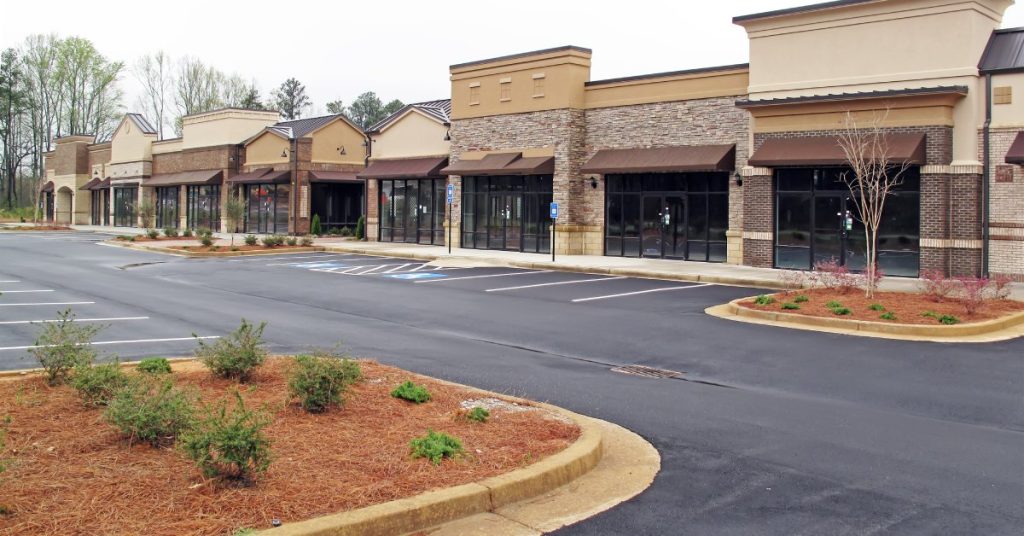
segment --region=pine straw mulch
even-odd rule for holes
[[[739,305],[750,309],[847,320],[861,320],[888,323],[928,325],[941,325],[936,318],[945,315],[955,316],[963,323],[978,322],[997,318],[1024,310],[1024,303],[1005,299],[987,301],[974,315],[968,315],[960,301],[954,298],[948,298],[940,302],[932,301],[927,295],[901,292],[876,292],[872,299],[865,298],[863,291],[855,290],[842,294],[835,290],[818,288],[772,294],[776,301],[768,305],[756,305],[753,298],[741,301]],[[810,300],[799,304],[799,310],[783,310],[781,304],[793,301],[797,295],[806,295]],[[833,300],[850,309],[850,315],[836,315],[825,305]],[[879,317],[885,312],[893,312],[897,320],[884,320]],[[873,304],[881,304],[885,311],[874,311],[868,307]],[[921,315],[929,311],[935,313],[937,317],[926,317]]]
[[[5,450],[0,455],[9,467],[0,477],[0,505],[11,512],[0,516],[1,534],[228,534],[242,527],[267,528],[273,518],[295,521],[385,502],[435,489],[468,483],[528,465],[569,446],[579,436],[579,428],[544,411],[494,411],[486,425],[457,418],[460,402],[481,394],[373,362],[361,362],[365,379],[348,390],[344,407],[315,416],[286,401],[287,358],[270,359],[248,384],[239,387],[248,408],[266,404],[276,417],[266,430],[274,456],[270,469],[250,488],[233,487],[204,479],[194,465],[175,449],[155,449],[141,443],[130,446],[101,420],[101,410],[85,408],[71,387],[49,388],[41,377],[0,381],[0,423],[5,415],[11,416]],[[461,439],[467,455],[434,466],[427,460],[410,458],[409,441],[430,429],[447,432]],[[230,396],[237,384],[216,378],[193,365],[174,373],[175,382],[197,387],[206,402]],[[407,379],[426,385],[433,400],[418,406],[389,396],[393,387]]]

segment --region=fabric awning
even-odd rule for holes
[[[310,171],[310,175],[309,182],[316,182],[343,183],[365,183],[362,179],[357,178],[357,174],[354,172],[328,171]]]
[[[98,190],[109,189],[111,186],[111,179],[107,178],[99,182],[95,185],[89,188],[94,191]]]
[[[1024,165],[1024,131],[1018,133],[1015,139],[1005,157],[1005,162],[1011,164]]]
[[[102,180],[98,178],[94,178],[89,181],[79,188],[80,191],[88,191],[93,190],[96,185],[102,182]]]
[[[290,181],[290,171],[286,170],[275,171],[271,168],[258,168],[252,171],[234,176],[227,179],[230,183],[239,184],[270,183],[286,183]]]
[[[384,179],[407,178],[427,178],[442,177],[441,169],[448,165],[448,156],[437,157],[380,160],[374,161],[363,171],[356,175],[360,178]]]
[[[834,136],[805,137],[767,140],[754,153],[748,162],[750,166],[766,167],[809,166],[813,165],[840,166],[849,164],[839,142],[839,138]],[[895,164],[905,163],[921,165],[925,163],[925,149],[926,135],[922,133],[886,134],[886,142],[888,146],[888,159]]]
[[[42,192],[53,192],[54,190],[54,185],[53,181],[48,181],[48,182],[44,184],[40,190]]]
[[[604,174],[625,173],[664,172],[732,171],[735,167],[735,145],[682,146],[640,149],[617,149],[599,150],[581,169],[582,173]]]
[[[505,153],[489,154],[478,160],[461,160],[442,169],[440,173],[444,175],[479,176],[508,175],[549,175],[554,173],[554,157],[550,156],[542,157],[523,157],[521,153]]]
[[[218,184],[222,182],[223,174],[221,170],[199,170],[195,171],[185,171],[176,173],[156,174],[147,179],[143,180],[142,185],[148,187],[190,185],[195,185]]]

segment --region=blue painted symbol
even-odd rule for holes
[[[385,275],[387,277],[404,280],[416,280],[433,279],[447,277],[447,275],[443,274],[427,272],[416,272],[418,273],[394,274]]]
[[[558,215],[558,203],[556,202],[551,202],[550,205],[550,217],[552,220],[557,219]]]
[[[453,203],[454,197],[454,185],[452,184],[448,184],[446,189],[447,193],[447,203],[449,204]]]

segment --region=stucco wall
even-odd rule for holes
[[[414,110],[411,110],[378,134],[373,135],[372,153],[371,158],[405,158],[423,156],[445,155],[449,153],[451,142],[444,140],[448,128],[436,120],[429,118]]]
[[[276,164],[286,163],[290,160],[291,146],[289,141],[276,134],[269,132],[265,132],[247,145],[245,151],[245,165],[265,165],[272,166]]]
[[[279,120],[278,112],[266,111],[224,109],[188,116],[183,119],[182,140],[182,149],[240,143],[257,133],[264,128],[274,124]]]
[[[116,164],[151,160],[152,152],[152,143],[157,140],[156,134],[144,134],[130,118],[126,116],[114,133],[111,139],[111,163]]]
[[[309,135],[312,139],[311,158],[313,162],[360,165],[365,162],[366,152],[364,145],[364,134],[343,120],[336,120]],[[340,154],[340,148],[345,148],[345,155]]]

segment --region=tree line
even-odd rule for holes
[[[43,176],[43,153],[52,150],[55,138],[71,135],[95,135],[99,141],[109,139],[126,111],[142,113],[156,129],[159,140],[181,135],[182,117],[225,107],[261,110],[278,110],[283,121],[303,118],[314,107],[304,85],[295,78],[288,78],[265,99],[261,95],[257,81],[234,73],[228,74],[192,56],[174,58],[162,51],[143,55],[129,66],[105,56],[87,39],[73,36],[64,38],[54,35],[33,35],[17,48],[9,48],[0,53],[0,201],[7,209],[32,204]],[[345,115],[364,130],[402,107],[403,103],[396,99],[385,104],[373,91],[360,94],[348,107],[339,99],[326,103],[327,113]],[[128,76],[139,84],[140,90],[137,101],[128,106],[120,85]]]

